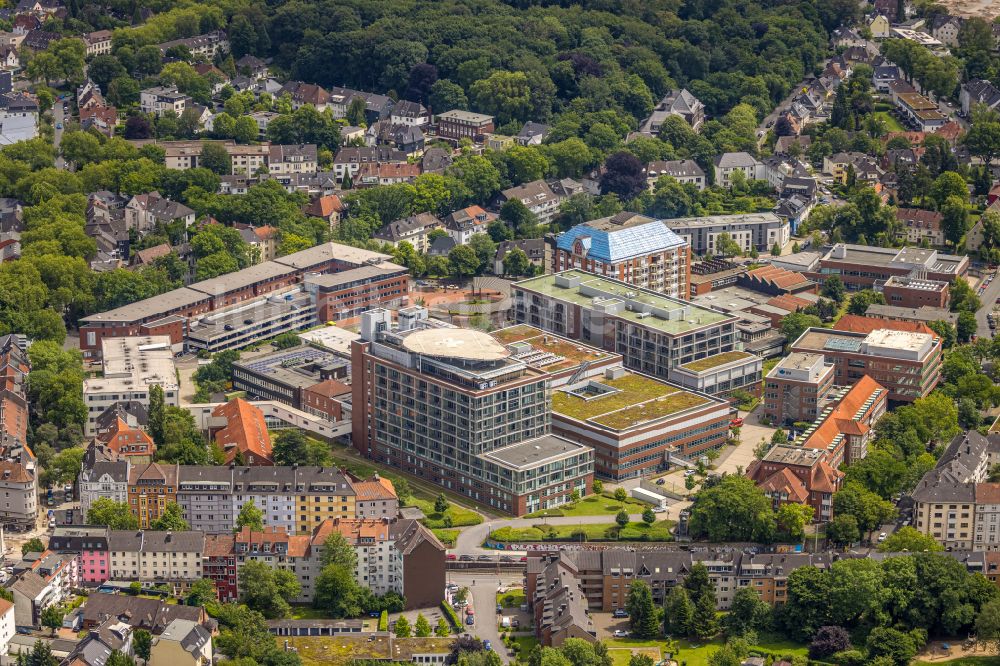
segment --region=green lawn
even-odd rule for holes
[[[533,636],[515,636],[514,641],[520,647],[517,651],[520,661],[526,663],[527,657],[540,642]]]
[[[571,516],[584,516],[603,515],[614,516],[623,509],[632,514],[639,514],[650,505],[633,498],[627,498],[623,503],[616,500],[609,494],[603,495],[590,495],[574,503],[564,505],[557,508],[538,511],[527,515],[526,518],[533,518]]]
[[[537,524],[528,528],[516,528],[506,527],[495,530],[490,537],[496,541],[512,543],[529,542],[558,541],[672,541],[673,521],[664,520],[648,525],[642,522],[632,522],[620,529],[615,523],[564,525]]]
[[[420,508],[426,517],[423,522],[429,528],[444,528],[477,525],[483,521],[482,515],[453,503],[449,503],[449,508],[444,514],[440,514],[435,511],[433,500],[414,498],[408,504]],[[445,520],[446,516],[451,518],[450,526]]]
[[[459,529],[436,528],[431,530],[446,547],[453,547],[456,540],[460,532]]]
[[[893,132],[898,132],[905,131],[905,129],[901,124],[894,116],[887,112],[881,111],[882,112],[877,111],[874,115],[878,118],[882,119],[885,123],[888,131]]]
[[[521,589],[516,589],[503,593],[497,593],[496,597],[498,604],[505,608],[518,608],[526,602],[525,592]]]
[[[679,662],[686,662],[688,666],[708,666],[710,656],[725,643],[722,639],[715,639],[708,642],[693,642],[686,640],[678,640],[678,649],[673,658]],[[799,644],[762,633],[757,645],[751,646],[750,651],[763,655],[770,654],[777,658],[787,655],[796,655],[807,656],[808,648],[805,644]],[[663,653],[667,648],[667,643],[663,641],[645,641],[629,639],[609,639],[605,641],[613,657],[616,666],[627,666],[631,653],[627,650],[616,650],[613,648],[659,648]],[[995,666],[983,664],[977,666]]]

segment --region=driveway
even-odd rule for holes
[[[493,649],[506,664],[510,661],[510,656],[500,638],[496,609],[496,596],[498,588],[522,583],[521,574],[491,574],[450,572],[449,577],[450,581],[462,587],[469,587],[476,620],[473,626],[464,625],[468,633],[491,642]]]
[[[63,101],[57,97],[52,108],[54,127],[54,145],[57,155],[55,163],[56,168],[61,169],[65,169],[66,165],[65,161],[59,153],[61,140],[64,130],[59,127],[65,127],[65,115],[63,109]]]

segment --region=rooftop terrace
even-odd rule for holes
[[[491,335],[500,343],[506,345],[519,342],[529,344],[538,351],[542,351],[562,358],[554,359],[548,356],[538,365],[543,369],[550,372],[556,372],[577,366],[583,363],[607,359],[615,355],[599,349],[581,344],[541,330],[529,325],[521,324],[492,332]],[[528,365],[533,365],[533,361],[527,360]],[[552,359],[546,364],[545,359]]]
[[[553,413],[617,430],[623,430],[709,403],[710,399],[638,374],[627,373],[616,379],[592,380],[585,384],[553,392]]]

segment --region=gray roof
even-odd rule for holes
[[[25,571],[19,575],[17,579],[13,584],[9,586],[12,591],[19,593],[30,599],[36,599],[40,595],[47,585],[47,582],[40,576],[32,571]]]
[[[148,530],[144,531],[112,530],[109,533],[109,550],[123,552],[186,552],[200,553],[204,551],[205,536],[203,532],[197,531],[181,531],[177,532]]]
[[[200,607],[180,605],[169,605],[159,600],[125,595],[96,593],[89,595],[83,609],[84,624],[101,624],[110,618],[118,618],[132,626],[149,630],[155,634],[161,633],[169,623],[178,618],[197,622],[201,620],[204,610]]]
[[[758,162],[753,156],[746,152],[729,152],[717,156],[713,161],[716,167],[721,168],[754,167]]]
[[[200,651],[210,640],[210,634],[199,624],[191,620],[181,619],[175,619],[167,626],[159,637],[159,640],[171,640],[179,643],[185,651],[194,654]]]
[[[684,160],[673,160],[665,161],[661,160],[650,162],[646,168],[647,177],[660,176],[665,175],[677,178],[684,177],[705,177],[705,172],[694,160],[686,159]]]

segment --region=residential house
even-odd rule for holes
[[[6,526],[14,526],[19,529],[35,528],[39,507],[36,463],[32,458],[22,462],[11,460],[0,460],[0,491],[4,492],[0,504],[0,523]]]
[[[150,650],[149,666],[208,666],[213,663],[212,640],[211,634],[200,624],[189,620],[177,619],[169,624],[160,635],[153,638]]]
[[[267,164],[270,175],[277,176],[295,173],[315,173],[318,165],[317,148],[316,144],[280,145],[271,144],[269,147]]]
[[[538,180],[504,190],[499,195],[497,201],[498,208],[505,202],[513,199],[520,200],[536,217],[539,224],[549,224],[558,212],[562,198],[553,192],[549,184],[542,180]]]
[[[390,115],[390,122],[394,125],[404,125],[418,127],[423,127],[429,125],[431,120],[430,115],[426,108],[418,102],[413,102],[405,100],[400,100],[393,105]]]
[[[460,245],[467,244],[473,235],[477,233],[486,233],[489,223],[497,219],[497,214],[488,212],[478,206],[469,206],[469,207],[455,211],[444,218],[444,225],[455,244]]]
[[[148,529],[139,531],[123,530],[110,530],[108,536],[110,579],[153,584],[166,584],[172,587],[174,593],[180,593],[188,588],[191,583],[201,579],[205,537],[204,533],[199,531],[154,531]]]
[[[705,119],[705,105],[686,89],[670,90],[656,105],[650,115],[639,125],[639,133],[657,136],[661,127],[666,118],[674,114],[682,118],[697,132]]]
[[[747,182],[760,179],[762,175],[762,164],[747,152],[737,152],[735,153],[724,153],[718,156],[713,160],[714,168],[714,180],[716,185],[727,188],[732,186],[732,180],[735,173],[741,173]]]
[[[975,107],[981,104],[991,109],[997,109],[1000,105],[1000,88],[995,87],[989,80],[977,79],[969,81],[961,86],[959,99],[963,116],[968,116]]]
[[[430,213],[421,213],[416,215],[391,222],[380,229],[373,237],[396,248],[400,242],[406,241],[419,252],[425,253],[429,246],[429,233],[436,229],[444,229],[442,221]]]
[[[136,195],[124,206],[124,217],[127,229],[134,229],[140,233],[149,232],[156,228],[158,224],[165,225],[175,221],[183,221],[186,228],[195,222],[195,211],[184,205],[163,197],[158,192],[154,191],[149,193]]]
[[[751,463],[746,474],[764,493],[771,501],[775,509],[786,503],[806,504],[814,509],[813,518],[814,522],[829,522],[833,517],[832,497],[842,486],[844,474],[830,464],[824,451],[781,445],[776,445],[770,449],[764,457]]]
[[[857,462],[867,456],[870,442],[874,439],[874,427],[886,412],[889,391],[865,374],[831,406],[822,410],[813,426],[795,441],[794,446],[825,452],[829,464],[835,469]]]
[[[281,116],[279,113],[268,111],[259,111],[248,114],[248,116],[254,120],[258,127],[258,140],[262,141],[267,138],[267,130],[271,121]]]
[[[303,211],[307,216],[320,218],[326,220],[332,230],[339,224],[344,210],[343,204],[338,195],[328,195],[315,197],[304,207]]]
[[[84,39],[86,46],[86,54],[89,56],[104,55],[111,53],[112,41],[112,32],[109,30],[100,30],[84,34]]]
[[[289,81],[282,86],[274,97],[279,98],[288,93],[294,110],[304,105],[311,105],[321,112],[325,109],[330,100],[330,93],[318,85],[310,84],[299,81]]]
[[[119,459],[129,460],[134,464],[151,463],[156,450],[156,446],[151,436],[139,428],[130,426],[121,418],[116,417],[111,427],[105,430],[99,429],[96,439],[117,455]]]
[[[896,97],[896,107],[905,120],[919,131],[932,132],[940,128],[948,122],[948,117],[941,113],[936,103],[917,93],[898,93]]]
[[[0,599],[0,653],[7,654],[10,641],[15,634],[16,625],[15,620],[15,608],[14,603],[5,599]]]
[[[883,39],[889,37],[891,25],[889,19],[882,14],[877,14],[868,20],[868,26],[874,39]]]
[[[400,163],[386,164],[368,163],[360,165],[355,181],[356,187],[369,187],[405,183],[412,183],[421,173],[421,164]]]
[[[341,181],[345,175],[349,175],[355,180],[362,165],[371,164],[406,165],[408,156],[400,151],[390,147],[382,146],[367,147],[343,146],[338,152],[334,159],[333,165],[336,178]]]
[[[899,225],[896,234],[897,239],[902,240],[909,245],[921,245],[924,241],[933,246],[944,246],[945,242],[944,232],[942,228],[942,221],[943,217],[940,212],[909,208],[897,208],[896,213],[896,218]]]
[[[85,520],[93,502],[103,497],[119,503],[127,503],[128,472],[129,464],[126,460],[115,460],[103,459],[84,464],[78,479],[78,490],[80,497],[80,510]],[[91,455],[95,448],[91,447],[85,455]]]
[[[80,582],[86,585],[98,585],[108,581],[110,574],[108,539],[109,528],[102,526],[96,527],[88,526],[55,526],[50,537],[48,546],[53,552],[76,554],[78,573]]]
[[[69,596],[79,583],[77,561],[73,554],[59,554],[46,550],[30,561],[27,567],[16,573],[7,586],[14,598],[15,620],[16,626],[31,627],[40,627],[41,615],[46,608],[60,603]]]
[[[534,145],[541,145],[550,130],[550,126],[532,121],[527,121],[518,133],[514,138],[515,142],[519,145],[525,146]]]
[[[685,159],[683,160],[671,160],[667,161],[659,160],[651,162],[646,166],[646,178],[649,189],[653,190],[659,178],[665,176],[673,178],[682,184],[693,184],[699,192],[706,187],[706,177],[704,172],[694,160]]]
[[[248,77],[259,80],[267,77],[268,69],[267,64],[262,60],[252,55],[247,54],[237,60],[235,64],[238,72]]]
[[[179,117],[191,102],[191,98],[184,94],[179,92],[177,88],[172,86],[157,86],[140,91],[140,110],[144,113],[160,116],[167,112],[172,112]]]
[[[902,78],[902,73],[899,67],[895,65],[881,65],[873,68],[872,83],[877,92],[885,94],[889,93],[890,89],[890,84]]]
[[[949,47],[957,47],[959,44],[959,34],[963,21],[961,17],[943,14],[934,17],[931,23],[931,35],[940,42]]]
[[[536,267],[537,272],[544,272],[545,268],[551,264],[551,245],[544,239],[521,239],[503,241],[497,245],[497,250],[494,258],[493,267],[495,275],[505,275],[507,272],[504,265],[504,258],[513,250],[518,249],[525,253],[531,266]]]

